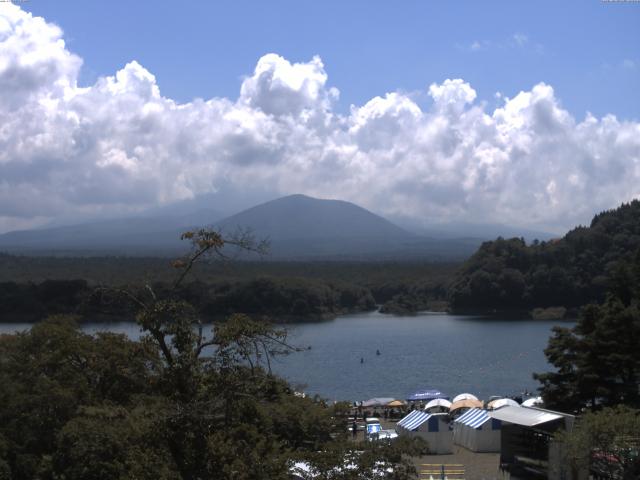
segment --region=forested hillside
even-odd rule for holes
[[[202,282],[188,282],[176,292],[177,296],[193,304],[206,320],[216,320],[238,311],[257,318],[265,316],[275,321],[295,320],[300,321],[332,318],[341,314],[375,309],[375,302],[369,290],[358,286],[344,283],[295,278],[272,278],[262,277],[247,281],[206,283]],[[39,283],[18,284],[11,282],[0,282],[0,320],[5,321],[37,321],[49,315],[66,313],[80,315],[84,318],[95,318],[98,314],[127,319],[133,318],[134,306],[121,297],[115,298],[103,293],[103,289],[90,286],[85,280],[49,280]],[[166,291],[171,284],[155,282],[152,286],[159,291]],[[128,288],[133,291],[143,291],[145,287],[139,284]]]
[[[202,314],[212,319],[238,310],[254,316],[268,316],[275,320],[312,320],[332,317],[342,313],[371,310],[378,304],[390,302],[385,311],[410,311],[426,307],[431,300],[445,300],[446,290],[459,264],[408,262],[268,262],[256,261],[226,262],[202,262],[191,271],[191,279],[181,290],[181,294],[199,308]],[[37,321],[51,314],[73,313],[92,318],[97,314],[112,313],[118,316],[128,316],[125,306],[100,304],[90,295],[98,286],[142,288],[149,282],[161,289],[163,284],[167,287],[175,279],[175,270],[165,258],[94,257],[29,257],[0,254],[0,321]]]
[[[551,306],[578,307],[591,302],[601,302],[604,298],[613,274],[640,246],[640,201],[635,200],[612,210],[595,215],[589,227],[580,226],[567,233],[563,238],[546,242],[534,242],[528,246],[522,239],[498,239],[484,244],[463,266],[449,289],[449,299],[453,310],[476,309],[498,310],[505,309],[526,309]]]

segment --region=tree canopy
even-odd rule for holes
[[[598,412],[589,412],[582,417],[572,431],[559,433],[558,439],[564,443],[565,461],[576,471],[590,469],[601,477],[608,478],[619,478],[623,480],[633,480],[640,477],[640,410],[635,410],[628,407],[619,406],[614,408],[606,408]]]
[[[229,241],[216,232],[201,230],[184,235],[194,246],[190,254],[174,264],[178,274],[172,288],[157,293],[151,285],[141,291],[118,290],[115,294],[128,298],[137,308],[136,318],[144,335],[138,342],[114,333],[87,334],[78,329],[76,317],[54,316],[24,332],[0,337],[0,479],[165,479],[287,479],[294,460],[304,461],[328,479],[365,478],[408,478],[416,472],[401,453],[424,453],[426,445],[420,442],[393,445],[355,444],[347,440],[344,417],[345,405],[327,405],[322,399],[298,397],[286,382],[271,373],[270,358],[294,349],[287,341],[285,331],[236,313],[207,331],[195,308],[176,294],[196,261],[210,254],[223,256],[222,247]],[[250,250],[255,246],[245,238],[235,244]]]
[[[449,290],[449,300],[454,309],[478,308],[492,310],[561,306],[577,308],[588,303],[603,301],[619,262],[640,248],[640,201],[636,200],[612,210],[600,213],[594,217],[589,227],[577,227],[566,234],[563,238],[546,242],[535,241],[528,246],[523,239],[498,239],[491,242],[485,242],[473,256],[462,266]]]
[[[555,371],[533,375],[542,383],[541,391],[547,405],[566,411],[579,411],[585,408],[595,409],[622,404],[640,409],[640,249],[635,255],[616,270],[611,283],[612,287],[605,302],[599,305],[593,304],[584,308],[578,321],[572,328],[554,327],[553,334],[545,351],[549,363],[555,367]]]

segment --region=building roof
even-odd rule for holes
[[[489,411],[489,417],[494,418],[511,423],[530,427],[550,422],[559,419],[572,416],[563,413],[540,409],[518,406],[506,406],[497,410]]]

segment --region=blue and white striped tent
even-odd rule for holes
[[[454,443],[475,452],[500,452],[501,421],[491,417],[486,410],[476,408],[469,410],[454,420]]]
[[[421,425],[428,420],[431,415],[427,413],[417,410],[413,410],[406,416],[400,420],[396,425],[410,431],[417,429]]]
[[[452,453],[453,436],[447,420],[448,414],[432,414],[418,410],[414,410],[398,422],[396,426],[396,432],[400,435],[420,436],[428,442],[430,453],[439,454],[443,454]]]
[[[469,410],[459,417],[454,420],[454,422],[463,424],[473,428],[477,428],[482,426],[486,422],[490,419],[488,414],[485,410],[474,408]]]

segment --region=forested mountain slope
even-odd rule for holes
[[[546,242],[534,242],[528,246],[522,239],[498,239],[484,244],[461,268],[449,291],[449,299],[454,310],[471,309],[484,309],[493,310],[557,306],[576,307],[592,302],[599,302],[603,300],[613,274],[622,262],[627,261],[640,246],[640,201],[634,200],[613,210],[602,212],[594,217],[589,227],[580,226],[567,233],[563,238]]]

